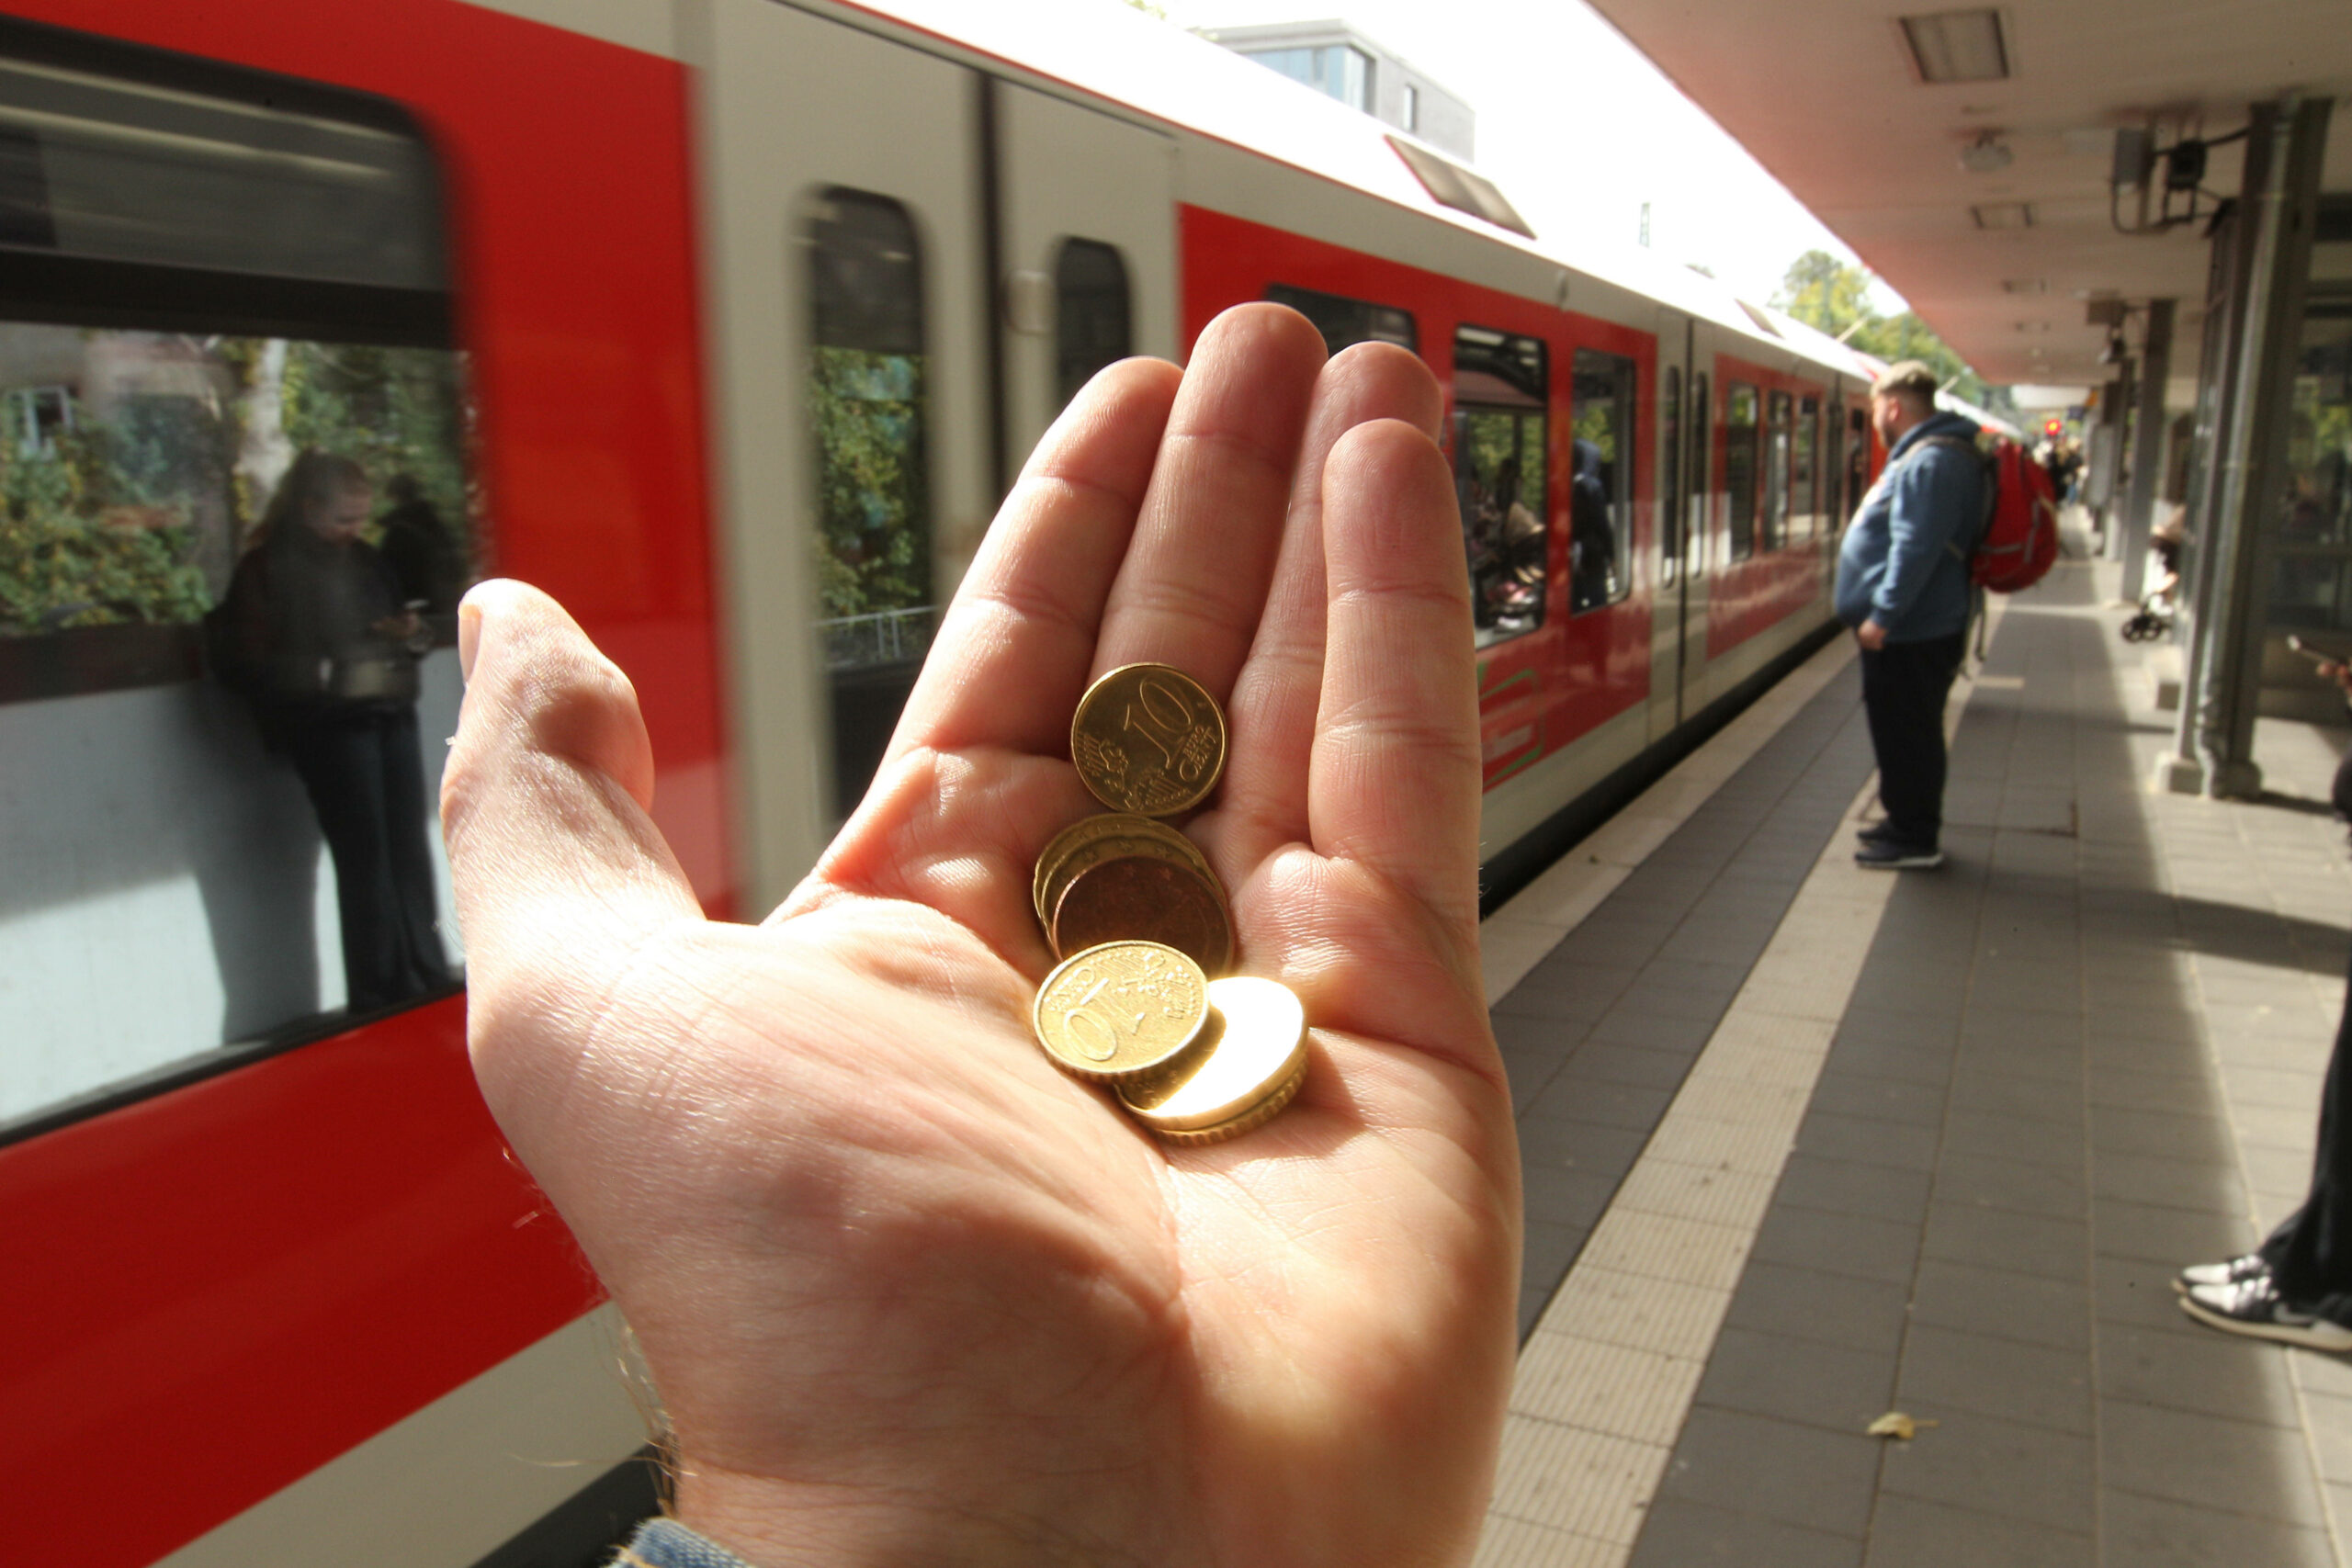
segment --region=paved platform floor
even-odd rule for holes
[[[1487,922],[1488,987],[1518,1103],[1529,1213],[1521,1370],[1481,1563],[1571,1568],[1682,1565],[2337,1564],[2352,1529],[2352,1361],[2226,1337],[2182,1316],[2167,1282],[2177,1265],[2241,1250],[2301,1198],[2321,1081],[2344,992],[2352,856],[2324,798],[2346,732],[2265,721],[2256,744],[2271,791],[2256,803],[2153,795],[2145,784],[2173,730],[2134,650],[2117,637],[2109,568],[2075,561],[2002,607],[1983,671],[1959,689],[1944,869],[1867,874],[1850,863],[1850,829],[1871,812],[1871,766],[1849,647],[1834,645]],[[1908,1441],[1866,1435],[1891,1410],[1917,1421]]]

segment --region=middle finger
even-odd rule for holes
[[[1320,335],[1305,318],[1281,306],[1253,303],[1230,310],[1210,323],[1196,344],[1166,429],[1136,530],[1106,604],[1091,674],[1141,661],[1163,662],[1182,670],[1225,702],[1256,633],[1283,522],[1307,409],[1325,355]]]

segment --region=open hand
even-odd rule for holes
[[[1251,305],[1212,324],[1186,370],[1139,359],[1103,371],[1042,442],[955,600],[872,790],[804,884],[760,927],[707,922],[647,814],[654,771],[633,692],[551,600],[511,581],[477,587],[460,618],[469,684],[442,801],[469,960],[471,1047],[488,1104],[625,1312],[650,1365],[675,1441],[680,1517],[761,1564],[1363,1564],[1460,1561],[1483,1515],[1511,1360],[1520,1198],[1509,1096],[1482,1003],[1476,952],[1477,729],[1466,574],[1432,378],[1404,350],[1364,344],[1330,361],[1302,317]],[[1232,750],[1216,807],[1188,825],[1231,890],[1239,968],[1293,987],[1314,1028],[1300,1097],[1268,1126],[1212,1147],[1164,1146],[1038,1052],[1027,1009],[1049,958],[1029,908],[1033,859],[1057,830],[1096,807],[1067,761],[1068,722],[1091,676],[1137,660],[1177,664],[1228,703]]]

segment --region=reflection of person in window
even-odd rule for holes
[[[404,605],[401,582],[383,556],[358,537],[371,513],[371,489],[362,469],[348,459],[311,449],[300,456],[277,486],[254,542],[236,569],[225,604],[224,675],[246,693],[267,746],[288,758],[303,782],[334,863],[348,1003],[356,1010],[387,1006],[448,984],[447,964],[437,933],[432,865],[424,825],[427,804],[415,711],[417,651],[426,644],[421,620]]]
[[[394,506],[379,520],[380,552],[398,581],[401,600],[416,606],[435,623],[434,630],[454,634],[454,613],[469,576],[463,554],[446,523],[413,475],[398,473],[384,487]]]
[[[1499,512],[1499,566],[1493,589],[1498,615],[1506,615],[1523,627],[1532,626],[1540,604],[1542,584],[1546,562],[1543,523],[1524,502],[1518,459],[1506,459],[1498,469],[1496,484],[1497,505]]]
[[[1595,442],[1579,438],[1574,444],[1576,468],[1571,489],[1571,593],[1573,609],[1579,612],[1607,604],[1612,596],[1615,558],[1615,544],[1600,450]]]

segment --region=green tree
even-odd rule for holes
[[[2014,410],[2007,388],[1989,386],[1914,312],[1906,310],[1891,317],[1882,316],[1870,304],[1868,273],[1821,250],[1807,251],[1790,265],[1770,304],[1793,318],[1846,342],[1857,349],[1888,362],[1914,358],[1928,365],[1955,396],[1995,412]]]

